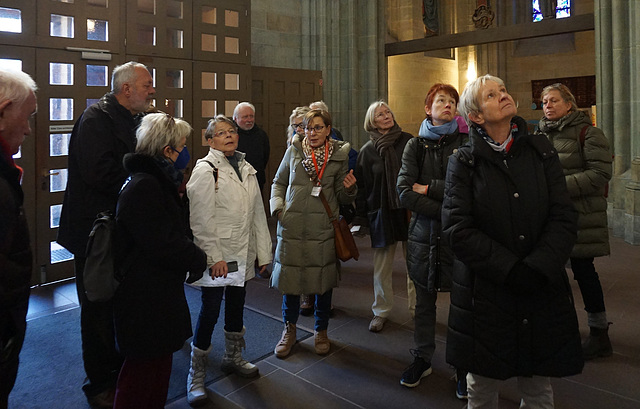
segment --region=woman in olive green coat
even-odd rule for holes
[[[296,340],[296,324],[299,314],[300,294],[315,294],[315,350],[319,355],[329,352],[330,343],[327,337],[327,331],[331,302],[332,290],[338,284],[340,265],[336,257],[333,226],[318,194],[323,192],[334,216],[339,215],[339,204],[353,203],[357,192],[356,181],[352,171],[348,171],[349,144],[329,137],[331,130],[331,117],[327,111],[313,110],[304,115],[305,136],[294,135],[275,176],[272,187],[270,203],[272,215],[278,218],[277,240],[271,286],[278,288],[283,294],[282,314],[285,325],[282,338],[275,348],[275,355],[280,358],[287,356]]]
[[[588,115],[578,110],[575,98],[569,89],[563,84],[557,83],[543,88],[541,96],[545,116],[539,121],[539,132],[547,136],[557,151],[563,168],[568,191],[575,207],[579,214],[577,240],[570,256],[571,266],[575,278],[578,282],[587,313],[590,335],[583,343],[584,358],[588,360],[601,356],[608,356],[612,354],[612,348],[608,335],[608,323],[601,284],[593,263],[594,257],[610,255],[607,219],[606,187],[612,173],[612,157],[608,140],[600,129],[591,125],[591,121]]]

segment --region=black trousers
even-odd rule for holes
[[[86,396],[94,396],[111,388],[115,388],[117,380],[124,358],[117,352],[116,347],[113,314],[113,301],[101,302],[92,302],[87,299],[84,288],[83,274],[86,258],[82,257],[75,257],[75,266],[76,284],[81,310],[81,328],[82,352],[84,367],[87,377],[82,388]]]
[[[17,375],[19,362],[19,355],[25,338],[26,326],[26,316],[28,309],[28,302],[30,291],[25,291],[12,305],[0,307],[0,409],[6,409],[8,406],[8,397],[15,383]]]

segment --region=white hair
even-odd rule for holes
[[[149,69],[143,64],[132,61],[123,64],[115,67],[112,73],[112,85],[111,92],[115,94],[119,94],[122,90],[123,85],[127,83],[132,83],[135,81],[137,73],[136,72],[136,68],[143,68],[147,70]]]
[[[256,110],[254,105],[248,102],[240,102],[235,108],[233,114],[233,121],[237,121],[239,109],[240,111],[242,108],[249,107],[253,111],[254,115]]]
[[[37,86],[33,79],[27,74],[21,71],[9,69],[0,68],[0,103],[9,100],[19,106],[23,104],[31,94],[37,92]]]

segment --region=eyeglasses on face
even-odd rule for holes
[[[304,128],[303,125],[303,123],[294,123],[290,125],[293,129]]]
[[[375,115],[375,119],[378,119],[387,116],[391,116],[391,111],[389,110],[385,110]]]
[[[322,130],[326,128],[326,126],[323,126],[317,125],[313,127],[306,127],[305,126],[304,131],[310,133],[313,131],[314,131],[317,133],[321,132]]]
[[[216,137],[220,137],[218,138],[224,137],[228,135],[230,135],[232,136],[237,134],[237,131],[234,129],[230,129],[226,130],[222,130],[214,133],[213,136]]]

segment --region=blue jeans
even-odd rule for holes
[[[246,292],[246,281],[243,287],[232,286],[220,287],[201,287],[202,294],[201,298],[202,304],[198,320],[194,334],[193,345],[202,350],[206,350],[210,345],[213,332],[219,316],[223,294],[225,295],[225,331],[230,332],[241,332],[243,327],[243,316]]]
[[[314,329],[317,331],[327,330],[331,308],[332,290],[330,290],[320,295],[309,295],[315,298],[314,312],[315,322]],[[289,322],[296,325],[299,315],[300,295],[285,294],[283,297],[282,309],[283,319],[284,323]]]

